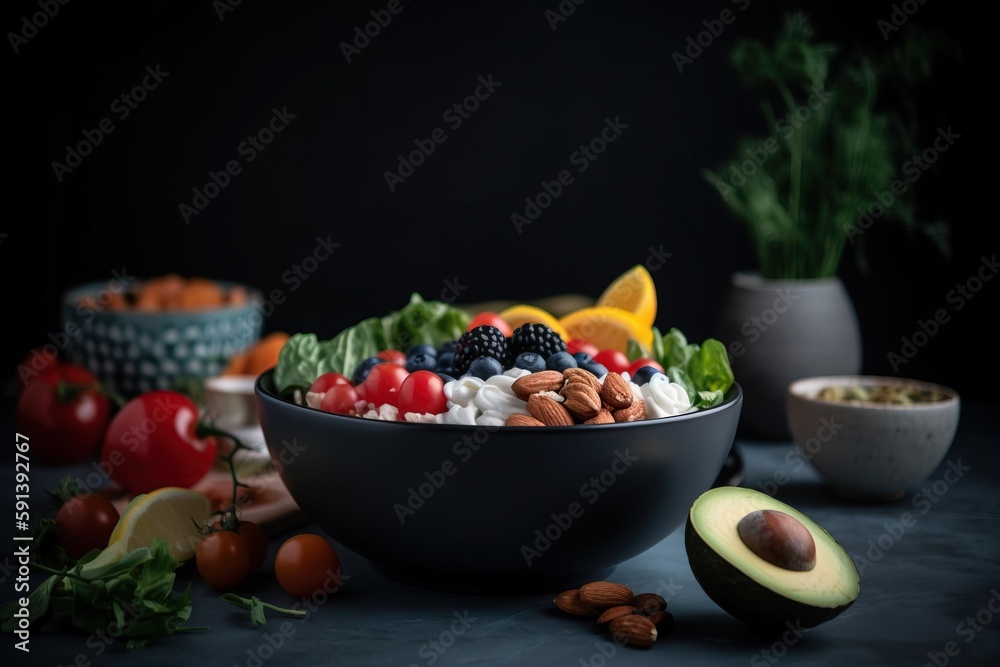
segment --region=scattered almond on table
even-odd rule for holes
[[[668,634],[674,625],[673,615],[667,609],[667,601],[657,593],[644,593],[636,594],[626,585],[612,582],[598,581],[585,584],[578,589],[566,590],[555,597],[554,603],[557,608],[571,615],[596,619],[597,624],[606,625],[615,642],[638,647],[649,647],[661,636]]]

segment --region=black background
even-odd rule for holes
[[[807,7],[821,39],[886,48],[877,23],[893,11],[889,2],[787,3],[754,1],[741,13],[735,3],[585,2],[553,31],[545,14],[559,2],[495,3],[404,1],[402,11],[348,64],[339,46],[387,2],[244,2],[220,17],[211,2],[84,2],[73,0],[16,53],[6,44],[11,74],[7,106],[17,114],[14,155],[8,158],[10,207],[0,244],[12,308],[11,368],[23,352],[59,328],[58,299],[63,290],[82,281],[107,280],[114,269],[144,277],[171,272],[244,282],[288,295],[265,322],[265,330],[313,331],[326,338],[361,318],[399,308],[414,291],[435,299],[450,279],[466,286],[459,301],[528,300],[564,292],[596,297],[608,282],[659,247],[672,255],[653,275],[659,292],[659,327],[678,326],[693,340],[713,335],[714,316],[732,271],[756,268],[746,236],[699,172],[728,160],[741,134],[766,131],[755,104],[739,87],[726,62],[727,50],[740,35],[768,36],[790,8]],[[990,144],[992,135],[971,128],[970,111],[986,90],[972,73],[987,44],[970,36],[977,20],[952,3],[929,1],[909,21],[945,28],[963,46],[962,60],[942,63],[933,85],[916,92],[923,119],[918,144],[928,146],[941,126],[963,136],[906,195],[917,199],[921,216],[950,220],[956,252],[946,260],[924,238],[909,237],[891,224],[876,224],[865,236],[869,270],[862,273],[847,254],[840,272],[858,311],[864,339],[864,372],[935,380],[969,393],[994,392],[991,320],[1000,283],[991,282],[958,312],[945,297],[996,251],[988,186],[970,181],[972,154]],[[515,233],[510,216],[569,164],[570,153],[599,134],[606,117],[619,117],[629,128],[522,234]],[[296,119],[188,225],[177,210],[237,153],[239,142],[266,125],[274,108],[286,108]],[[886,357],[939,308],[948,308],[952,319],[909,363],[894,372]],[[414,174],[391,193],[382,174],[439,126],[449,136]],[[59,183],[50,165],[108,116],[116,130]],[[728,7],[738,16],[681,74],[670,56]],[[170,74],[124,121],[111,112],[111,101],[142,81],[147,64]],[[441,120],[443,111],[472,93],[481,74],[502,84],[456,131]],[[294,292],[281,277],[327,235],[341,247]],[[36,2],[9,3],[4,32],[20,30],[22,18],[39,10]]]

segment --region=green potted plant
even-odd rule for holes
[[[913,24],[877,57],[860,50],[846,51],[836,44],[816,42],[810,21],[801,11],[788,14],[772,43],[750,38],[738,39],[730,53],[730,62],[746,89],[758,93],[768,134],[742,138],[732,159],[719,168],[702,172],[750,239],[758,265],[756,271],[735,273],[719,315],[718,336],[729,345],[733,367],[745,391],[743,433],[770,438],[787,438],[789,433],[784,408],[786,387],[791,380],[811,375],[859,373],[862,365],[861,334],[855,311],[838,273],[844,253],[851,249],[863,270],[865,232],[873,225],[891,221],[911,232],[924,233],[948,253],[947,224],[923,221],[918,215],[905,165],[907,157],[917,152],[915,113],[909,93],[913,85],[930,76],[933,57],[948,41]]]

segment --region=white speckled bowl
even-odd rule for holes
[[[906,378],[854,375],[808,377],[789,383],[786,396],[787,415],[793,439],[800,453],[840,495],[853,499],[871,501],[889,501],[898,499],[929,476],[943,460],[953,441],[959,421],[960,397],[955,390],[933,383]],[[817,395],[824,386],[870,386],[881,385],[903,386],[935,392],[944,396],[943,400],[922,403],[894,404],[870,401],[822,399]]]

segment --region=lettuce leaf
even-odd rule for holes
[[[658,348],[660,364],[666,369],[666,374],[672,381],[682,385],[685,389],[693,405],[698,408],[704,408],[721,403],[725,394],[734,382],[734,376],[725,347],[719,340],[712,338],[706,339],[701,345],[689,343],[683,333],[673,327],[663,337],[659,336],[659,331],[654,331],[654,349]]]

